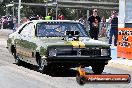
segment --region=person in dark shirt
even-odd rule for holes
[[[97,13],[97,9],[94,9],[93,11],[93,15],[88,18],[88,20],[90,27],[89,33],[91,38],[97,40],[98,40],[99,28],[99,23],[101,22],[101,18],[99,17]]]
[[[109,19],[109,23],[111,23],[111,27],[109,37],[109,43],[111,46],[112,42],[112,38],[114,35],[114,46],[117,46],[118,34],[118,21],[117,12],[116,11],[112,11],[112,15]]]

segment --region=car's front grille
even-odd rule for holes
[[[93,56],[91,55],[96,56],[101,56],[101,50],[99,49],[89,49],[85,50],[81,50],[81,55],[84,55]]]
[[[93,57],[97,56],[101,56],[101,49],[94,49],[90,48],[92,49],[88,48],[90,49],[72,49],[70,50],[66,49],[68,50],[62,49],[57,50],[57,56],[87,56],[91,57],[95,56]]]

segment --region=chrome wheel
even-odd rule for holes
[[[38,62],[38,66],[39,64],[38,69],[41,73],[43,73],[47,71],[47,63],[45,59],[40,58]]]
[[[39,70],[42,71],[43,71],[45,66],[44,61],[45,60],[41,59],[40,59],[39,63],[40,61],[39,66]]]
[[[20,65],[21,62],[19,56],[16,56],[15,61],[16,64],[19,65]]]

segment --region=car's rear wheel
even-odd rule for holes
[[[15,48],[12,44],[9,48],[9,52],[10,51],[13,56],[14,54],[14,52]]]
[[[13,53],[15,61],[15,64],[20,65],[21,65],[22,61],[20,60],[20,56],[16,53],[16,49],[14,49],[14,53]]]
[[[105,65],[99,64],[97,65],[92,65],[92,70],[94,73],[95,74],[101,74],[103,72]]]

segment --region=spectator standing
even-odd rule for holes
[[[13,28],[13,32],[15,32],[18,27],[18,17],[14,16],[16,17],[13,17],[13,21],[14,27]]]
[[[37,15],[33,15],[29,17],[30,22],[31,21],[34,20],[38,20],[38,19]]]
[[[83,15],[79,20],[80,23],[84,25],[85,25],[86,21],[85,22],[85,17]]]
[[[45,20],[52,20],[52,17],[50,13],[48,13],[48,14],[45,18]]]
[[[98,36],[103,37],[107,36],[106,35],[106,31],[105,26],[106,24],[104,23],[106,23],[104,15],[101,19],[101,26],[100,35]]]
[[[63,14],[59,14],[58,19],[59,20],[64,20],[64,15]]]
[[[8,21],[8,28],[13,30],[14,25],[13,20],[13,18],[10,14],[7,19]]]
[[[111,27],[109,37],[109,43],[111,46],[112,42],[112,38],[114,35],[114,46],[117,46],[118,32],[118,21],[117,12],[116,11],[112,11],[112,16],[110,17],[108,22],[111,23]]]
[[[79,20],[79,21],[84,27],[87,33],[90,34],[88,33],[89,31],[89,24],[88,26],[86,15],[83,15]]]
[[[23,23],[27,22],[28,21],[27,17],[23,17],[22,22]]]
[[[38,19],[39,20],[43,20],[43,17],[40,15],[41,16],[37,15]]]
[[[99,23],[101,22],[101,18],[99,17],[97,13],[97,9],[94,9],[93,11],[93,15],[88,18],[88,20],[90,27],[89,33],[91,38],[97,40],[98,40],[99,28]]]
[[[2,22],[2,29],[6,29],[8,25],[8,23],[7,16],[3,16],[2,19],[3,17]]]

